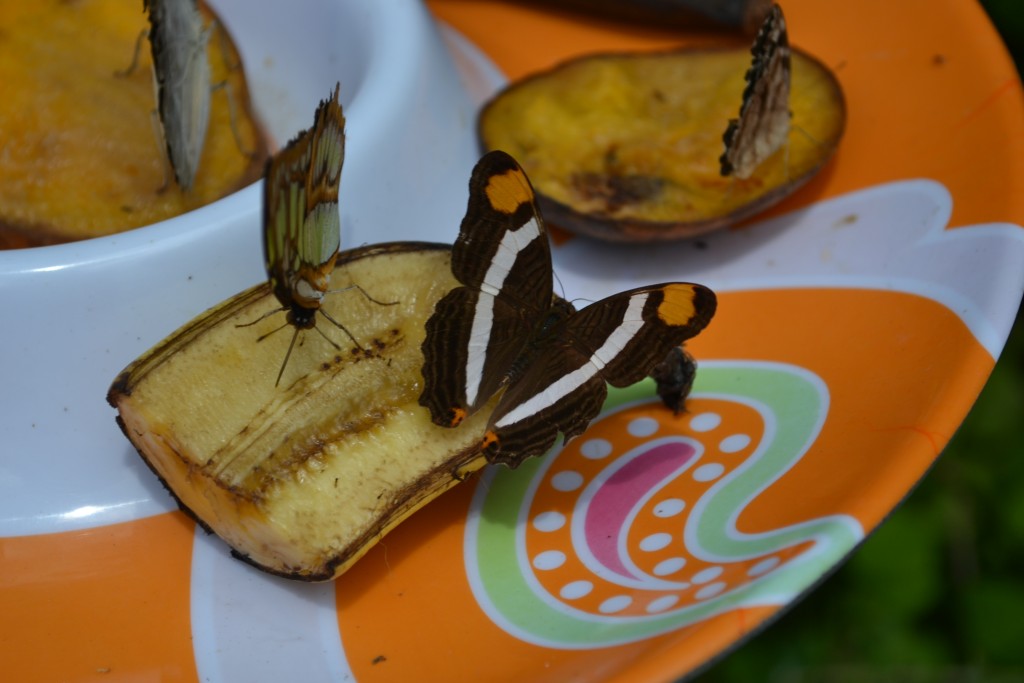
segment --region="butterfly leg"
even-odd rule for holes
[[[236,323],[235,328],[249,327],[273,315],[287,310],[286,308],[282,307],[272,310],[257,318],[247,323]],[[273,332],[261,336],[260,339],[261,340]],[[275,331],[282,328],[276,328]]]
[[[161,185],[155,190],[156,194],[162,194],[167,190],[170,185],[170,176],[169,169],[170,159],[167,153],[166,140],[164,130],[159,115],[158,111],[154,109],[150,113],[150,118],[158,148],[158,154],[161,160],[162,180]]]
[[[127,68],[123,70],[116,70],[114,73],[114,77],[123,78],[127,77],[133,73],[137,67],[141,48],[142,41],[149,36],[149,30],[142,30],[136,38],[132,61]]]
[[[236,103],[234,95],[234,91],[230,83],[225,80],[210,87],[211,96],[215,91],[224,90],[227,101],[230,127],[237,147],[242,154],[252,159],[256,156],[256,151],[248,147],[241,138],[238,126]]]
[[[210,90],[211,96],[215,91],[223,90],[227,98],[229,120],[233,136],[237,147],[242,154],[252,159],[256,157],[256,150],[250,149],[241,138],[237,123],[238,119],[234,91],[229,81],[225,79],[211,86]],[[218,21],[213,21],[203,32],[202,45],[206,45],[211,35],[216,34],[223,63],[226,70],[231,73],[241,68],[241,62],[232,63],[227,60],[231,52],[230,43],[225,32]]]
[[[322,307],[318,310],[326,319],[346,334],[354,345],[361,351],[365,351],[364,346],[363,348],[347,328],[341,323],[328,314]],[[340,347],[332,341],[328,339],[333,344],[336,349],[340,350]]]

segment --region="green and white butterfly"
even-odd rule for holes
[[[281,311],[286,312],[286,323],[260,337],[259,341],[289,325],[294,326],[294,333],[277,379],[279,383],[300,331],[315,329],[336,349],[341,348],[315,325],[318,313],[346,334],[357,347],[362,348],[345,326],[327,313],[320,305],[328,290],[340,244],[339,189],[345,149],[345,121],[339,99],[339,86],[336,85],[332,98],[319,102],[313,127],[300,133],[268,161],[264,181],[263,241],[265,265],[272,291],[282,306],[258,320]],[[357,285],[351,285],[374,303],[387,305],[370,297]]]

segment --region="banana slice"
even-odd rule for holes
[[[125,434],[187,512],[229,544],[238,557],[272,573],[309,582],[338,577],[395,525],[486,462],[479,448],[492,406],[476,413],[456,430],[435,426],[417,400],[422,388],[422,343],[425,323],[439,298],[456,284],[450,273],[450,247],[421,243],[395,243],[362,248],[340,254],[323,307],[330,317],[345,326],[351,336],[323,321],[299,335],[278,386],[274,385],[292,338],[292,328],[280,329],[286,318],[266,283],[247,290],[189,323],[125,368],[107,394]]]

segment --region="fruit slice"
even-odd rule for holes
[[[424,325],[438,299],[453,286],[448,246],[401,243],[368,247],[341,254],[331,279],[331,291],[357,284],[378,301],[399,302],[386,306],[374,303],[355,288],[327,294],[322,307],[349,330],[362,348],[356,347],[342,331],[323,323],[299,336],[278,387],[274,384],[292,337],[290,329],[272,332],[284,323],[283,311],[241,328],[280,307],[266,283],[246,291],[195,319],[131,364],[113,383],[107,398],[119,411],[118,422],[145,460],[192,516],[227,542],[241,558],[265,570],[295,579],[327,580],[343,572],[394,525],[486,462],[478,449],[490,410],[485,408],[454,430],[435,426],[417,400],[422,387],[421,365]],[[340,352],[316,332],[320,330],[343,348]]]
[[[90,2],[0,2],[0,82],[4,83],[4,106],[0,108],[0,135],[4,151],[0,164],[0,248],[29,247],[100,236],[160,221],[209,203],[259,179],[268,148],[252,112],[240,58],[222,24],[215,29],[207,47],[213,85],[226,81],[229,86],[211,94],[210,121],[194,187],[183,193],[174,182],[163,145],[156,137],[153,114],[156,107],[149,44],[143,40],[136,68],[127,76],[114,75],[131,64],[137,38],[149,26],[141,3],[118,0],[94,0]],[[233,136],[229,97],[234,107],[234,122],[243,150]],[[215,18],[207,11],[203,16],[208,25]]]
[[[719,158],[723,152],[723,132],[739,108],[751,59],[749,47],[721,48],[700,47],[655,54],[596,55],[578,58],[509,86],[484,107],[479,120],[479,136],[485,149],[501,149],[515,156],[527,172],[539,196],[539,205],[548,222],[575,232],[610,241],[654,241],[688,237],[736,223],[787,196],[816,173],[833,154],[845,125],[845,104],[839,84],[832,73],[813,57],[794,48],[791,55],[790,128],[786,143],[745,179],[721,176]]]

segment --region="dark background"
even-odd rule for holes
[[[700,683],[814,683],[1024,683],[1024,323],[1019,312],[1013,331],[989,381],[963,425],[920,486],[836,574],[759,635],[698,677]],[[1019,73],[1024,73],[1024,0],[982,0],[1015,60]]]

